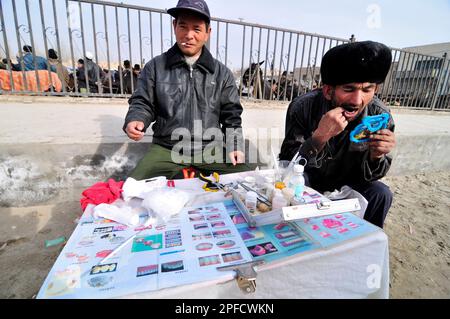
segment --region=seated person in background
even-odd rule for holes
[[[135,81],[133,71],[131,67],[131,63],[129,60],[125,60],[124,63],[124,69],[122,74],[124,95],[125,94],[132,94],[136,84]],[[132,86],[132,76],[133,78],[133,87]]]
[[[323,87],[300,96],[291,102],[287,111],[285,136],[279,156],[280,160],[291,160],[297,151],[308,161],[305,171],[306,184],[319,191],[333,191],[347,185],[359,192],[367,199],[368,203],[364,218],[379,227],[383,227],[384,221],[392,202],[392,194],[388,187],[377,180],[385,176],[390,167],[392,158],[389,154],[395,146],[394,123],[391,117],[387,128],[371,134],[369,142],[356,144],[350,141],[349,134],[361,121],[365,116],[391,112],[375,95],[379,85],[384,81],[390,67],[392,58],[390,49],[381,43],[368,41],[344,44],[330,49],[323,57],[321,68]]]
[[[33,49],[32,47],[28,45],[24,45],[23,48],[23,53],[22,58],[18,57],[18,61],[17,68],[19,70],[27,71],[38,70],[47,70],[48,68],[48,63],[46,59],[40,56],[33,56]]]
[[[58,58],[58,56],[55,50],[53,49],[49,49],[48,52],[48,57],[49,57],[48,61],[51,66],[51,71],[56,72],[60,80],[65,83],[66,90],[68,91],[72,88],[71,83],[68,70],[67,69]]]
[[[0,69],[7,70],[9,69],[8,64],[8,60],[4,58],[0,60]]]
[[[203,0],[180,0],[175,8],[168,9],[168,13],[174,17],[173,26],[176,38],[176,44],[166,52],[147,63],[141,72],[137,82],[137,88],[129,100],[129,108],[123,128],[129,137],[136,141],[142,140],[145,132],[153,122],[153,140],[148,152],[133,171],[130,176],[138,180],[157,176],[165,176],[169,178],[177,178],[183,168],[192,167],[208,175],[214,171],[221,173],[231,173],[253,169],[245,163],[244,146],[241,124],[241,114],[243,110],[233,74],[227,67],[212,57],[205,45],[211,33],[209,8]]]
[[[99,93],[99,87],[102,88],[102,82],[104,75],[102,70],[93,60],[93,54],[87,50],[84,60],[79,58],[78,63],[77,78],[79,82],[78,85],[79,90],[83,93],[87,93],[87,85],[89,85],[89,93]],[[87,75],[88,79],[86,79],[86,72]],[[85,70],[86,68],[87,72]]]

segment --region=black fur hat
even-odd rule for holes
[[[380,84],[384,81],[389,71],[392,59],[391,49],[381,43],[370,41],[356,42],[339,45],[331,49],[324,55],[321,65],[321,71],[322,83],[330,85],[340,85],[350,83],[362,83],[367,82]]]

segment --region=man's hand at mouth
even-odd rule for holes
[[[314,132],[312,136],[314,143],[317,147],[317,151],[321,151],[327,141],[341,133],[349,123],[344,115],[345,111],[342,107],[336,107],[323,115],[319,123],[318,128]]]
[[[343,105],[341,106],[343,109],[343,115],[347,118],[345,119],[350,120],[356,117],[358,114],[360,110],[360,107],[351,105]]]

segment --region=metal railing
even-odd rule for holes
[[[127,97],[133,92],[139,71],[149,60],[169,49],[175,42],[172,26],[172,18],[163,10],[103,1],[87,0],[1,0],[0,5],[0,55],[4,60],[0,72],[0,94],[19,94],[110,97]],[[213,55],[232,70],[242,99],[258,99],[287,101],[321,86],[320,69],[321,60],[326,51],[335,46],[356,39],[344,39],[280,28],[217,18],[211,20],[212,33],[207,46]],[[384,84],[380,86],[377,95],[387,104],[419,109],[450,110],[450,62],[446,55],[439,57],[392,48],[393,63]],[[24,45],[32,46],[31,52],[24,52]],[[57,57],[49,53],[50,48],[56,51]],[[130,61],[129,66],[124,67],[124,60]]]

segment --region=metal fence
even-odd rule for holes
[[[133,92],[140,69],[155,56],[169,49],[175,42],[172,26],[172,18],[163,10],[92,0],[0,0],[0,56],[2,60],[0,74],[0,94],[15,94],[126,97]],[[212,55],[233,70],[242,99],[288,100],[321,86],[320,69],[321,60],[326,51],[337,45],[355,40],[353,36],[349,39],[344,39],[261,25],[223,19],[213,18],[211,22],[212,32],[208,45]],[[446,55],[439,57],[392,48],[393,61],[389,74],[376,95],[387,104],[419,109],[450,110],[450,62]]]

